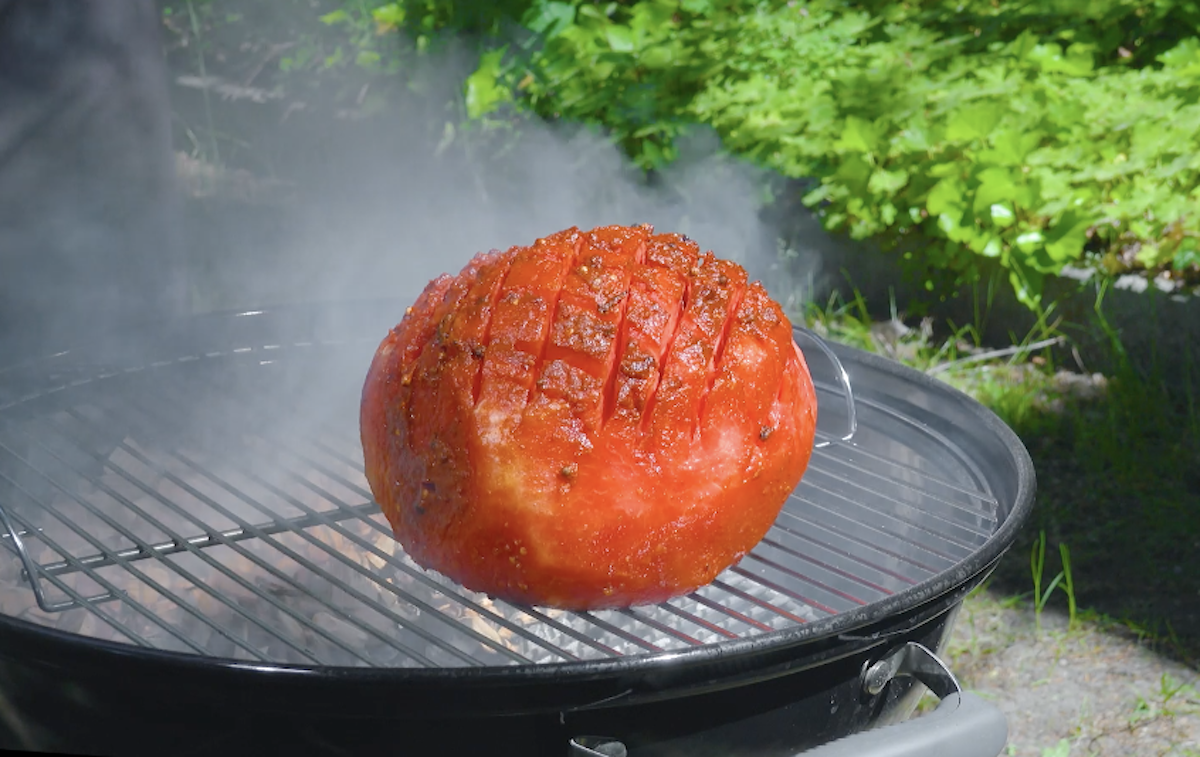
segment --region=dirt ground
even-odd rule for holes
[[[945,655],[963,687],[994,702],[1006,715],[1009,725],[1009,755],[1016,757],[1071,757],[1120,755],[1186,757],[1200,756],[1200,673],[1156,653],[1123,628],[1082,621],[1069,631],[1067,614],[1056,608],[1043,611],[1040,632],[1035,614],[1029,607],[1005,601],[985,592],[967,600]]]

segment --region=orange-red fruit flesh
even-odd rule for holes
[[[655,234],[650,226],[609,226],[586,232],[571,228],[526,246],[477,256],[456,277],[442,276],[432,282],[380,345],[364,383],[360,421],[366,476],[396,538],[415,562],[473,589],[516,603],[582,610],[656,603],[706,585],[760,542],[807,468],[816,429],[816,398],[807,367],[780,306],[736,264],[713,257],[679,234]]]

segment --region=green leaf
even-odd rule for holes
[[[828,199],[830,186],[824,184],[807,193],[801,198],[801,202],[807,207],[811,207],[816,205],[822,201]]]
[[[1016,245],[1020,251],[1029,254],[1040,248],[1045,241],[1043,235],[1037,231],[1031,231],[1018,236],[1016,240]]]
[[[568,27],[574,23],[576,14],[576,7],[572,3],[551,1],[536,4],[529,9],[522,21],[524,26],[547,40],[557,37]]]
[[[937,215],[937,226],[944,234],[954,240],[960,228],[960,224],[962,217],[961,211],[956,212],[952,210]],[[955,241],[961,241],[956,239]]]
[[[698,15],[704,15],[709,13],[712,8],[712,4],[711,0],[682,0],[681,6],[686,12]]]
[[[961,108],[952,114],[947,125],[946,138],[951,141],[970,141],[987,136],[997,125],[1004,112],[1003,107],[995,103],[979,103]]]
[[[1164,67],[1176,75],[1184,78],[1191,77],[1200,77],[1200,38],[1189,36],[1168,52],[1158,56],[1158,60],[1163,63]]]
[[[996,130],[990,135],[991,149],[980,152],[980,160],[996,163],[1000,165],[1014,167],[1022,165],[1030,152],[1037,147],[1044,136],[1042,132],[1035,130],[1025,130],[1014,128]]]
[[[1004,227],[1011,226],[1016,220],[1014,212],[1008,205],[1001,203],[997,203],[990,206],[990,216],[993,223],[997,226]]]
[[[835,149],[844,152],[871,153],[875,150],[879,135],[871,123],[857,116],[852,115],[847,117],[841,133],[841,137],[835,144]]]
[[[898,192],[908,183],[909,176],[907,171],[901,170],[892,172],[881,168],[876,170],[871,176],[868,183],[868,190],[873,194],[886,197],[894,196]],[[889,225],[892,221],[886,221]]]
[[[894,222],[897,216],[898,211],[894,204],[890,202],[884,202],[880,207],[880,218],[885,226],[891,226]]]
[[[343,9],[339,9],[319,17],[319,20],[326,25],[333,25],[349,21],[351,16]]]
[[[403,25],[405,18],[405,9],[400,3],[394,2],[376,8],[371,11],[372,17],[381,28],[385,30],[398,28]]]
[[[1150,242],[1143,242],[1136,256],[1136,260],[1149,269],[1157,268],[1164,260],[1163,252],[1159,246]]]
[[[1067,211],[1048,231],[1045,248],[1050,258],[1059,263],[1066,263],[1079,258],[1086,243],[1086,233],[1091,224],[1090,219],[1075,211]]]
[[[1037,272],[1027,270],[1014,261],[1010,261],[1009,281],[1019,301],[1031,310],[1039,310],[1044,281],[1044,275]]]
[[[1200,266],[1200,240],[1194,237],[1188,237],[1183,239],[1176,248],[1172,262],[1172,267],[1177,271],[1182,271],[1188,268]]]
[[[481,56],[480,64],[474,72],[467,78],[465,86],[465,101],[468,117],[472,119],[477,119],[493,111],[500,105],[511,98],[510,90],[499,85],[499,68],[506,50],[502,48],[488,52]]]
[[[1081,77],[1092,73],[1093,65],[1093,57],[1092,53],[1094,46],[1077,43],[1070,46],[1065,53],[1057,43],[1051,43],[1036,46],[1026,58],[1034,63],[1045,73],[1061,73],[1075,77]]]
[[[941,178],[962,173],[963,166],[956,162],[949,162],[945,163],[939,163],[931,165],[926,171],[929,176],[935,178]]]
[[[333,54],[326,56],[323,62],[323,66],[326,70],[332,68],[338,65],[344,59],[344,51],[342,47],[338,46]]]
[[[953,209],[958,211],[960,217],[965,204],[964,197],[967,189],[958,177],[947,177],[940,180],[930,191],[926,201],[926,209],[931,216],[938,216]]]
[[[1009,54],[1019,60],[1023,60],[1027,59],[1037,45],[1037,36],[1032,30],[1026,29],[1010,44],[1008,50]]]
[[[1042,749],[1041,757],[1069,757],[1071,749],[1069,740],[1065,739],[1061,739],[1055,746]]]
[[[643,48],[639,54],[639,62],[642,67],[651,70],[659,70],[671,67],[677,61],[677,52],[673,47],[661,44]]]
[[[980,182],[975,194],[974,207],[978,213],[982,211],[997,203],[1016,201],[1019,191],[1012,174],[1008,169],[1000,167],[992,167],[981,171],[977,177]]]
[[[842,162],[833,177],[840,181],[854,192],[860,194],[866,191],[872,167],[858,155],[849,155]]]
[[[632,53],[635,49],[634,37],[631,28],[621,25],[611,24],[606,26],[605,31],[605,36],[610,48],[615,52],[626,53]]]

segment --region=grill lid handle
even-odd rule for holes
[[[830,446],[835,441],[844,443],[852,440],[857,431],[857,422],[856,407],[849,375],[841,361],[826,341],[809,329],[793,325],[793,331],[806,337],[823,353],[832,364],[838,382],[841,386],[846,403],[847,421],[847,431],[838,439],[814,443],[814,450]]]
[[[868,693],[878,694],[893,677],[911,676],[925,685],[942,700],[935,711],[919,718],[858,733],[805,752],[796,757],[924,757],[929,754],[944,757],[997,757],[1006,747],[1008,731],[1006,719],[998,708],[978,696],[962,691],[953,675],[935,654],[920,644],[909,643],[864,671],[863,685]]]

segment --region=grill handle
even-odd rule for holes
[[[982,757],[997,757],[1006,747],[1008,731],[1006,718],[995,706],[975,695],[963,691],[949,669],[934,653],[919,643],[909,642],[863,670],[861,685],[865,695],[878,696],[894,678],[911,677],[923,684],[941,699],[935,712],[918,718],[857,733],[801,753],[794,757]],[[601,736],[579,736],[569,742],[569,757],[627,757],[630,753],[622,742],[614,738]]]
[[[827,358],[832,363],[838,382],[841,386],[846,403],[847,417],[847,430],[845,434],[835,440],[819,442],[814,445],[814,450],[830,446],[834,441],[847,442],[851,441],[857,432],[857,424],[856,407],[849,375],[843,364],[826,341],[820,337],[815,332],[803,327],[793,326],[794,332],[807,337]]]
[[[22,564],[23,572],[28,580],[34,593],[37,604],[44,612],[56,612],[74,606],[74,601],[56,604],[48,602],[40,582],[36,564],[30,555],[21,537],[22,532],[18,530],[0,503],[0,521],[7,533],[0,534],[0,539],[11,540],[11,544]]]
[[[932,690],[941,700],[935,711],[919,718],[858,733],[805,752],[795,757],[923,757],[930,754],[945,757],[996,757],[1005,749],[1008,733],[1007,722],[1002,712],[986,700],[962,690],[951,672],[935,654],[922,645],[910,642],[865,670],[863,676],[863,687],[867,694],[879,694],[889,681],[896,677],[911,676]]]

